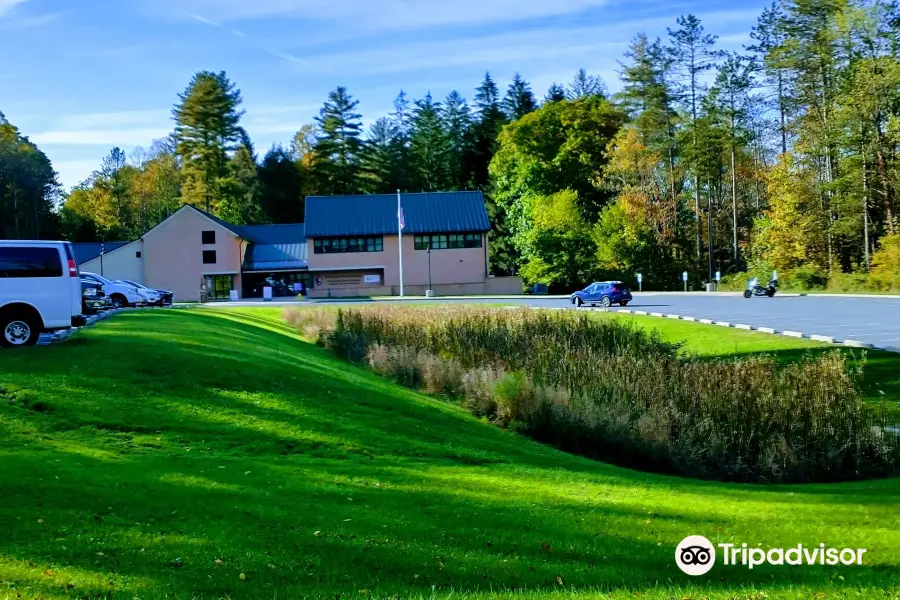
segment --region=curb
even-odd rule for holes
[[[678,320],[709,325],[713,325],[747,331],[776,335],[825,343],[838,346],[865,349],[871,349],[895,353],[900,353],[900,347],[890,346],[876,346],[870,343],[850,339],[844,340],[838,340],[831,336],[815,334],[808,334],[801,332],[788,330],[782,331],[768,327],[757,327],[747,324],[733,324],[729,322],[706,319],[699,319],[695,317],[658,313],[648,313],[644,311],[629,310],[616,311],[620,313]]]

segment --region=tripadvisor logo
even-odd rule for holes
[[[808,565],[862,565],[866,549],[840,548],[827,547],[823,542],[816,546],[807,547],[802,544],[789,548],[772,548],[767,550],[757,547],[750,547],[746,544],[721,543],[714,546],[706,537],[693,535],[687,537],[677,545],[675,555],[676,563],[681,570],[688,575],[697,576],[705,574],[710,571],[716,562],[717,546],[724,566],[744,566],[750,569],[764,564],[797,566]]]

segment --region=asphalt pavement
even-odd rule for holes
[[[634,293],[634,299],[628,306],[629,310],[672,314],[752,326],[800,332],[807,335],[819,335],[831,337],[839,341],[854,340],[885,348],[900,348],[900,298],[777,295],[773,298],[757,297],[746,299],[739,295],[671,294]],[[568,300],[527,296],[520,299],[503,299],[502,303],[557,308],[573,308]],[[612,307],[613,312],[621,309]]]

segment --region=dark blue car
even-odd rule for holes
[[[624,307],[632,300],[632,295],[630,290],[622,281],[610,281],[608,282],[595,282],[588,286],[583,290],[573,293],[570,297],[571,303],[578,307],[585,305],[608,307],[614,304],[618,304]]]

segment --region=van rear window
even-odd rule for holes
[[[0,278],[44,278],[63,277],[63,267],[58,250],[52,247],[30,247],[0,246]]]

